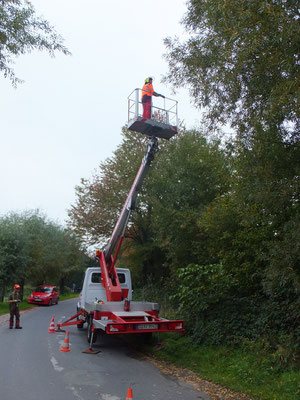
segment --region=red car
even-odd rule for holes
[[[40,285],[32,292],[28,299],[28,303],[37,304],[42,304],[50,306],[53,304],[57,304],[59,300],[59,292],[56,286],[44,285]]]

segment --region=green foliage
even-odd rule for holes
[[[22,81],[16,77],[14,72],[10,65],[15,57],[30,52],[35,49],[42,50],[47,50],[52,57],[56,51],[60,51],[66,54],[70,54],[68,50],[62,44],[62,39],[49,24],[46,20],[40,18],[35,15],[35,11],[32,5],[29,1],[17,0],[6,0],[0,2],[0,71],[2,71],[5,77],[9,78],[14,86]]]
[[[167,143],[160,141],[160,150],[140,191],[136,208],[131,216],[126,235],[123,252],[120,258],[120,266],[126,260],[127,264],[132,266],[133,272],[138,284],[145,283],[150,279],[154,280],[169,276],[170,272],[185,263],[200,257],[207,261],[207,252],[205,248],[205,232],[197,226],[198,219],[205,208],[215,197],[227,190],[230,170],[226,162],[227,156],[220,148],[220,143],[207,140],[201,132],[182,130],[177,137]],[[100,170],[91,180],[82,182],[76,191],[77,199],[76,203],[69,212],[71,228],[91,243],[107,241],[112,232],[143,157],[147,140],[142,136],[123,129],[123,141],[112,157],[100,165]]]
[[[299,346],[300,330],[298,319],[299,297],[293,290],[292,281],[287,280],[285,286],[279,286],[268,296],[249,281],[246,285],[239,281],[240,275],[233,271],[229,273],[220,265],[201,266],[197,265],[191,265],[178,271],[179,284],[177,292],[173,297],[185,317],[188,331],[193,337],[195,342],[215,345],[224,344],[239,345],[245,341],[255,341],[262,344],[267,351],[273,353],[278,364],[284,365],[295,364],[300,361],[300,350]]]
[[[83,238],[87,243],[92,244],[99,241],[104,243],[109,239],[118,218],[145,151],[145,139],[138,134],[130,133],[124,128],[123,133],[124,138],[122,144],[118,147],[113,156],[100,164],[99,169],[90,180],[82,179],[81,184],[76,187],[76,201],[69,211],[69,224],[70,228]],[[130,233],[134,234],[134,230]]]
[[[193,264],[178,270],[178,277],[180,282],[177,295],[174,297],[178,300],[181,309],[183,309],[189,313],[192,313],[192,318],[196,317],[198,314],[207,310],[210,305],[220,301],[220,295],[225,294],[234,286],[234,282],[229,276],[224,274],[221,264],[202,266]]]
[[[300,195],[299,186],[299,147],[282,142],[279,137],[274,141],[274,131],[257,130],[255,136],[251,141],[250,147],[239,144],[233,164],[234,173],[230,191],[225,196],[219,196],[208,205],[198,222],[200,228],[206,232],[209,255],[217,256],[222,265],[223,273],[235,282],[235,292],[219,291],[219,304],[210,304],[207,310],[207,315],[201,315],[199,324],[192,321],[192,329],[198,340],[210,343],[235,343],[239,336],[258,340],[262,336],[273,350],[279,354],[278,361],[289,363],[299,361],[299,333],[300,329],[299,316],[300,305],[299,300],[300,287],[299,230],[300,212],[298,199]],[[221,277],[215,277],[215,286]],[[188,291],[192,292],[194,286],[189,286]],[[199,314],[203,310],[199,306]]]
[[[176,299],[186,313],[190,329],[197,341],[209,343],[232,343],[243,338],[258,340],[261,336],[278,356],[278,362],[295,362],[299,357],[299,350],[300,237],[299,179],[300,173],[299,122],[299,19],[297,1],[265,1],[191,0],[187,2],[188,10],[183,22],[191,37],[183,43],[176,39],[166,39],[170,71],[166,79],[177,87],[188,85],[197,106],[206,108],[211,125],[230,123],[237,135],[230,145],[234,156],[230,159],[232,170],[230,189],[213,197],[197,220],[197,230],[204,233],[204,258],[194,255],[194,261],[181,262],[183,267],[190,263],[204,265],[217,263],[222,265],[221,272],[197,266],[189,266],[180,270],[180,284]],[[212,279],[208,283],[205,273]]]
[[[27,242],[26,236],[24,234],[19,228],[19,226],[15,224],[11,224],[7,219],[3,219],[0,224],[0,281],[5,285],[12,282],[17,279],[18,274],[21,273],[22,274],[29,260],[29,257],[26,250]]]
[[[252,149],[241,152],[237,160],[237,165],[241,178],[236,188],[237,197],[240,204],[243,202],[255,209],[254,219],[266,233],[260,258],[264,263],[269,265],[270,275],[280,275],[283,269],[288,275],[293,274],[296,286],[300,289],[299,228],[300,207],[298,201],[300,194],[299,176],[300,172],[300,146],[289,145],[278,140],[274,140],[274,135],[272,131],[257,131],[257,137],[252,142]]]
[[[259,334],[257,330],[256,322],[259,305],[259,301],[252,296],[242,293],[239,283],[235,277],[227,273],[221,265],[209,265],[205,266],[195,265],[189,265],[188,267],[182,268],[178,271],[179,283],[178,291],[173,298],[178,304],[180,310],[184,313],[187,323],[188,329],[198,343],[202,342],[212,344],[235,343],[237,337],[249,337],[253,338]]]
[[[222,150],[218,141],[209,140],[201,131],[186,131],[182,130],[175,139],[162,149],[158,157],[149,182],[148,196],[152,196],[153,206],[153,222],[155,234],[155,241],[160,248],[166,252],[167,259],[172,270],[196,260],[206,263],[217,261],[215,256],[210,257],[207,251],[207,236],[204,230],[197,223],[206,208],[216,197],[225,194],[229,187],[230,165],[226,152]]]
[[[259,0],[237,2],[232,0],[189,0],[187,3],[188,11],[183,20],[183,24],[190,35],[189,39],[182,43],[177,39],[165,39],[168,52],[166,56],[169,63],[169,73],[166,79],[177,87],[188,85],[196,106],[208,108],[210,120],[228,124],[229,120],[242,133],[249,134],[249,130],[253,130],[255,123],[261,123],[265,127],[276,127],[284,139],[294,142],[299,138],[297,131],[299,127],[299,73],[298,68],[300,48],[299,41],[299,26],[297,1],[293,0],[284,2]]]
[[[69,276],[73,273],[79,270],[84,262],[85,257],[81,248],[81,243],[74,234],[51,222],[38,212],[28,212],[21,214],[9,214],[0,219],[0,279],[2,290],[2,297],[7,286],[19,281],[22,287],[26,282],[35,285],[45,283],[54,283]]]
[[[149,280],[147,284],[136,288],[133,291],[133,301],[147,301],[154,302],[159,304],[159,313],[161,317],[171,320],[181,318],[182,314],[175,303],[170,301],[173,292],[172,288],[172,284],[167,280],[162,278],[158,281],[151,281]]]

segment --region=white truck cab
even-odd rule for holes
[[[83,286],[79,298],[78,305],[78,309],[86,309],[85,304],[88,303],[100,302],[107,303],[106,291],[101,282],[101,271],[100,267],[93,267],[86,270]],[[116,268],[122,292],[123,299],[132,300],[132,290],[131,277],[130,270],[123,268]]]

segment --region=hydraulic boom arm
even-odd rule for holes
[[[128,195],[111,237],[110,241],[106,247],[104,251],[104,256],[107,263],[109,263],[112,254],[116,246],[120,239],[124,234],[130,216],[131,210],[134,210],[136,205],[137,196],[144,179],[154,158],[155,154],[158,149],[158,145],[156,137],[151,137],[148,143],[146,153],[143,159],[138,172]]]
[[[137,196],[146,175],[158,149],[158,142],[156,137],[153,136],[149,138],[147,146],[146,152],[126,200],[113,232],[110,240],[103,252],[98,252],[98,256],[100,263],[102,274],[101,280],[106,289],[106,292],[108,301],[120,301],[122,297],[121,289],[115,267],[116,260],[124,235],[131,212],[136,206]],[[115,255],[113,257],[113,253],[117,245],[118,245]]]

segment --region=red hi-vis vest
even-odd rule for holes
[[[144,85],[142,89],[142,93],[141,97],[142,99],[144,95],[150,96],[150,97],[152,96],[154,92],[153,85],[149,83],[148,83]]]

